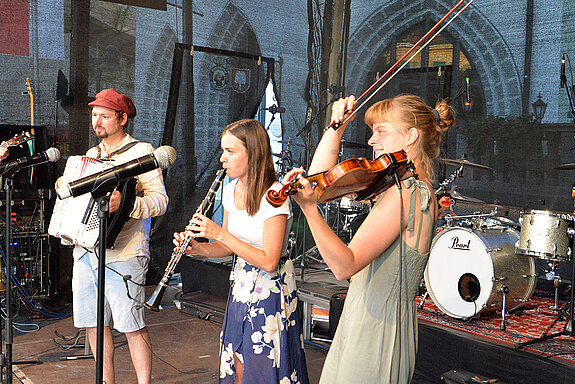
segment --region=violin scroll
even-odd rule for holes
[[[266,200],[275,208],[280,206],[287,200],[288,196],[292,195],[296,193],[296,189],[300,184],[299,179],[293,181],[288,184],[283,185],[281,189],[278,191],[271,189],[266,193]]]

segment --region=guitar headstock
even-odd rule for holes
[[[29,132],[22,132],[21,134],[17,134],[12,138],[2,143],[3,148],[4,147],[10,147],[17,146],[30,140],[34,139],[34,135],[33,135]]]
[[[33,94],[31,84],[29,79],[28,77],[26,78],[27,88],[28,94],[32,95]]]

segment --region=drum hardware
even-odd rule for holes
[[[481,204],[485,203],[484,201],[471,197],[466,196],[461,194],[453,188],[452,189],[446,192],[447,193],[455,200],[460,201],[476,203]]]
[[[293,159],[293,153],[288,149],[283,150],[279,153],[273,153],[271,155],[279,158],[275,163],[278,167],[277,173],[278,179],[281,180],[286,173],[293,168],[301,166],[301,165],[298,161]]]
[[[423,309],[425,302],[425,301],[429,295],[429,292],[427,291],[425,291],[419,304],[418,305],[418,309]]]
[[[550,269],[545,271],[545,279],[549,281],[553,281],[554,289],[554,301],[553,305],[548,308],[556,312],[562,309],[559,305],[559,286],[561,282],[561,277],[556,272],[556,267],[557,261],[550,261],[547,263]]]
[[[504,283],[499,289],[499,293],[502,294],[503,298],[502,308],[501,315],[502,313],[502,318],[500,326],[500,330],[505,331],[506,329],[506,312],[505,308],[507,307],[507,296],[509,293],[509,289]]]
[[[370,208],[369,204],[343,197],[343,198],[325,204],[322,215],[327,223],[337,236],[341,238],[344,242],[348,243],[359,226],[369,212]]]
[[[466,154],[462,154],[461,158],[456,160],[452,159],[440,158],[438,161],[443,164],[459,166],[450,176],[449,175],[446,179],[439,183],[439,188],[434,192],[438,195],[447,191],[447,187],[451,185],[458,177],[463,177],[463,171],[465,167],[481,170],[486,170],[494,172],[493,168],[470,162],[466,159]]]
[[[459,226],[468,227],[472,228],[476,230],[491,229],[499,229],[504,232],[508,227],[507,225],[502,225],[502,222],[496,217],[493,216],[497,214],[498,211],[494,210],[489,213],[481,214],[483,213],[476,213],[468,215],[463,215],[457,216],[447,215],[442,218],[446,221],[447,227],[455,227]],[[459,225],[452,225],[454,220],[458,221]]]
[[[522,226],[519,223],[505,217],[498,216],[494,216],[493,219],[498,221],[503,224],[510,226],[518,227]]]
[[[297,143],[294,141],[289,137],[285,140],[281,140],[275,141],[288,146],[302,147],[305,147],[305,145]]]
[[[575,336],[574,321],[574,292],[575,272],[575,260],[572,264],[572,269],[570,293],[570,299],[569,304],[564,306],[556,318],[548,328],[544,331],[540,337],[520,343],[516,343],[514,346],[515,349],[519,349],[525,346],[545,341],[560,336]],[[567,315],[567,321],[562,331],[552,334],[548,334],[548,331],[565,315]],[[569,239],[569,249],[573,249],[574,241],[574,237],[572,227],[571,230],[566,230],[566,234]],[[550,261],[552,270],[547,273],[546,276],[555,278],[554,267],[556,261],[563,261],[551,259]],[[557,284],[555,293],[556,295],[556,304],[558,299],[558,290],[559,279],[554,285]],[[561,215],[555,215],[560,218],[561,218]]]
[[[294,265],[299,264],[303,273],[304,270],[311,269],[317,271],[329,271],[330,269],[322,258],[316,245],[307,250],[293,259]],[[318,264],[322,265],[324,266],[313,265]],[[313,264],[309,264],[311,260]],[[303,279],[303,275],[301,278]]]

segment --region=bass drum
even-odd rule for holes
[[[533,258],[517,255],[514,250],[519,234],[511,228],[489,228],[478,230],[457,227],[445,229],[434,238],[431,248],[428,264],[425,271],[425,283],[430,296],[440,310],[450,316],[463,319],[472,317],[482,312],[488,312],[502,309],[503,301],[502,291],[507,287],[506,312],[518,308],[532,296],[536,284],[535,265]]]

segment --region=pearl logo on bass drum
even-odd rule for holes
[[[459,237],[455,236],[451,239],[451,243],[448,248],[452,249],[469,251],[470,247],[471,239],[467,240],[467,242],[460,242]]]

